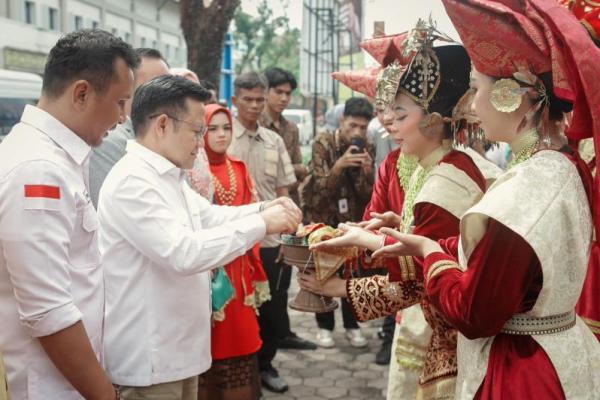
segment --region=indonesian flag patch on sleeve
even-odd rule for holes
[[[47,185],[35,185],[32,184],[28,185],[24,185],[24,209],[58,210],[61,197],[61,191],[59,186]]]

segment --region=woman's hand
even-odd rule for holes
[[[372,256],[373,258],[382,257],[415,256],[425,258],[431,253],[443,251],[437,242],[431,240],[423,236],[408,234],[404,234],[389,228],[382,228],[380,232],[385,235],[395,238],[398,242],[389,246],[385,246],[374,252]]]
[[[338,229],[342,232],[342,236],[317,243],[310,247],[311,251],[317,250],[318,251],[335,248],[356,246],[357,247],[366,248],[370,250],[374,250],[380,248],[382,243],[383,237],[370,231],[364,229],[357,226],[345,224],[339,224]]]
[[[368,221],[364,221],[359,224],[362,227],[368,230],[377,230],[384,227],[396,228],[400,226],[401,222],[401,217],[397,214],[392,211],[388,211],[382,214],[374,212],[370,213],[372,219]]]
[[[325,282],[321,284],[316,278],[315,273],[309,270],[302,272],[298,272],[297,276],[297,280],[301,288],[310,292],[320,295],[331,297],[343,298],[347,297],[346,288],[346,281],[335,275],[331,277]]]

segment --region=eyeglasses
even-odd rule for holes
[[[196,125],[184,120],[175,117],[169,114],[156,114],[148,116],[148,119],[152,119],[157,117],[161,115],[165,115],[171,119],[181,123],[183,123],[191,127],[194,132],[196,137],[198,140],[202,139],[207,132],[208,131],[208,127],[204,125]]]

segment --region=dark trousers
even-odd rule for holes
[[[394,314],[395,315],[390,315],[386,317],[385,317],[384,321],[382,325],[382,329],[383,337],[382,344],[387,344],[392,343],[396,324],[396,315]]]
[[[259,366],[261,371],[272,369],[272,363],[277,351],[279,340],[291,334],[289,317],[288,312],[288,290],[290,286],[292,271],[291,267],[277,261],[280,248],[275,248],[261,248],[260,254],[269,283],[271,295],[271,300],[261,305],[259,309],[259,318],[260,333],[263,344],[261,349],[258,354]]]
[[[343,324],[345,329],[358,329],[359,326],[348,302],[346,299],[336,299],[341,302],[341,309],[343,320]],[[335,325],[335,320],[334,311],[323,313],[315,314],[317,323],[319,328],[328,330],[333,332]]]

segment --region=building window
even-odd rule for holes
[[[157,49],[157,42],[158,41],[154,40],[152,42],[152,47],[153,49]]]
[[[123,39],[125,42],[130,43],[131,34],[129,32],[125,32],[124,34],[124,38]]]
[[[166,59],[170,59],[171,57],[171,49],[169,44],[165,44],[165,57]]]
[[[59,30],[58,25],[58,10],[54,8],[49,8],[48,11],[48,18],[49,26],[48,26],[50,30]]]
[[[95,29],[99,27],[99,22],[97,21],[92,21],[92,28]]]
[[[79,16],[75,16],[74,19],[74,26],[75,30],[78,30],[83,29],[83,17]]]
[[[111,28],[111,34],[115,36],[117,36],[117,32],[118,32],[116,28]]]
[[[140,47],[141,47],[145,48],[146,46],[146,39],[145,37],[141,37],[140,40]]]
[[[24,2],[25,22],[28,24],[34,25],[35,23],[35,3],[32,1],[26,1]]]

